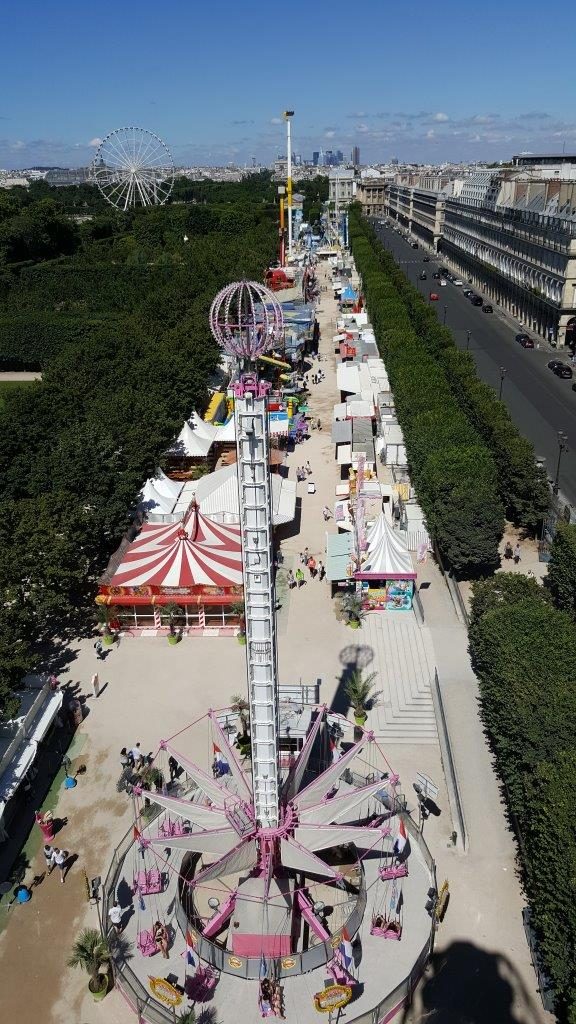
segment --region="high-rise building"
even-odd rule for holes
[[[343,163],[344,159],[344,155],[342,151],[337,149],[336,153],[336,157],[338,164],[339,164]]]
[[[319,162],[319,151],[314,151],[312,155],[312,161],[314,167],[318,166]]]
[[[351,161],[354,167],[358,167],[360,164],[360,148],[357,146],[353,146],[351,154]]]

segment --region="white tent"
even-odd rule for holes
[[[215,424],[207,422],[201,418],[197,412],[194,409],[188,421],[192,429],[198,436],[212,441],[220,429]]]
[[[174,503],[178,498],[184,484],[180,481],[175,481],[171,479],[159,468],[156,475],[151,482],[155,489],[159,494],[172,499]]]
[[[204,476],[196,483],[195,498],[200,507],[202,514],[216,520],[231,523],[239,522],[239,506],[237,472],[237,464],[235,463]],[[296,482],[282,477],[275,473],[271,475],[273,525],[276,526],[293,521],[296,507]]]
[[[214,441],[220,443],[228,443],[235,442],[236,439],[235,424],[234,416],[231,416],[228,421],[217,428],[217,432]]]
[[[413,567],[412,559],[404,541],[389,523],[385,514],[382,512],[367,534],[368,548],[359,570],[355,575],[359,578],[365,578],[416,579],[416,574]]]
[[[156,489],[152,480],[148,479],[145,483],[139,496],[139,504],[144,507],[144,512],[153,512],[165,514],[170,514],[175,503],[175,499],[161,493]]]
[[[172,455],[196,458],[203,458],[207,456],[212,444],[212,440],[197,433],[192,429],[188,422],[185,422],[176,440],[169,450]]]

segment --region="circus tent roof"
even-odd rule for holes
[[[144,511],[148,513],[151,512],[166,514],[170,513],[176,500],[169,496],[165,493],[161,493],[155,486],[155,480],[147,479],[139,495],[139,505],[144,507]]]
[[[201,514],[197,506],[193,505],[186,519],[175,524],[145,524],[139,535],[129,547],[110,582],[111,586],[140,586],[145,584],[161,587],[189,587],[200,585],[228,587],[242,584],[242,561],[240,532],[238,527],[216,523]]]
[[[354,576],[360,579],[367,578],[416,579],[416,574],[413,568],[411,556],[404,542],[388,522],[386,516],[382,512],[367,534],[368,550],[359,570]]]

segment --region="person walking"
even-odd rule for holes
[[[112,907],[109,908],[108,915],[110,920],[115,930],[116,934],[120,935],[123,929],[122,926],[122,921],[123,911],[119,904],[117,899],[115,899]]]
[[[504,553],[504,557],[507,561],[513,558],[513,549],[510,541],[507,541],[505,545]]]
[[[129,767],[133,767],[134,763],[131,752],[129,753],[126,747],[123,747],[120,752],[120,763],[123,771]]]
[[[287,574],[287,581],[289,589],[292,590],[295,584],[295,579],[294,574],[292,570],[289,570]]]
[[[308,547],[305,547],[303,555],[302,562],[305,565],[307,565],[310,555]]]
[[[321,421],[319,418],[317,421],[317,428],[320,432],[322,428]]]
[[[130,754],[132,758],[134,768],[138,769],[144,759],[140,749],[141,744],[139,742],[131,749]]]
[[[325,505],[323,508],[323,514],[324,520],[325,522],[332,518],[332,513],[329,507]]]
[[[45,865],[47,870],[48,876],[54,868],[53,858],[54,848],[49,844],[45,844],[43,850],[45,861]]]
[[[64,884],[68,866],[69,853],[68,851],[55,848],[53,852],[53,861],[54,867],[58,867],[60,870],[61,879],[61,884]]]
[[[312,471],[311,466],[309,461],[307,461],[305,467],[307,475],[312,475]]]
[[[517,565],[521,559],[520,546],[519,542],[517,542],[515,547],[514,550],[514,563]]]
[[[296,582],[298,590],[305,581],[304,578],[304,574],[300,566],[296,571],[295,576]]]
[[[322,582],[325,576],[326,571],[322,561],[318,562],[317,570],[318,578],[320,582]]]
[[[316,562],[313,556],[310,556],[307,565],[308,569],[310,573],[310,579],[314,579],[316,572]]]
[[[94,644],[94,648],[97,660],[103,660],[103,646],[102,642],[99,637]]]

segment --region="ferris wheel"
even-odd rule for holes
[[[140,205],[144,206],[165,204],[172,190],[174,179],[174,165],[168,148],[158,136],[143,128],[131,126],[118,129],[108,134],[99,145],[91,169],[91,176],[107,201],[118,209],[125,210]]]

